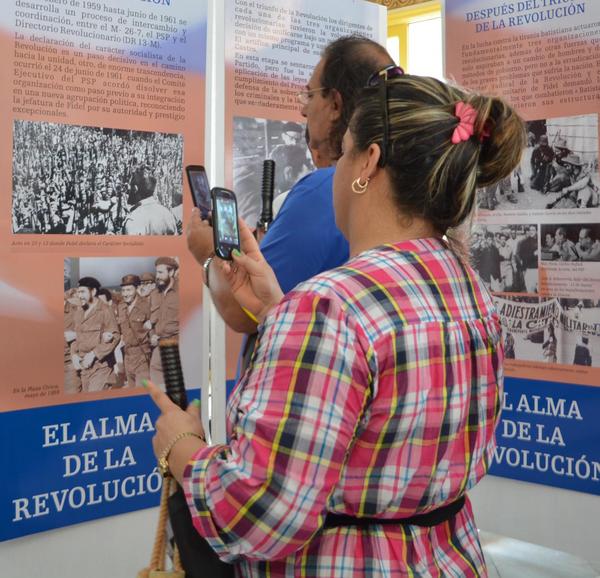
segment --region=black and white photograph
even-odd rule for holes
[[[505,351],[505,358],[526,361],[536,361],[552,364],[575,365],[594,367],[600,366],[600,301],[591,299],[512,297],[496,297],[495,301],[503,327]]]
[[[90,258],[68,258],[64,260],[64,387],[67,394],[102,391],[127,387],[140,387],[145,378],[160,384],[164,383],[158,345],[162,338],[179,338],[179,260],[171,256],[152,257]]]
[[[594,299],[582,299],[562,298],[560,302],[563,314],[562,323],[564,331],[562,362],[566,364],[589,366],[596,367],[600,366],[600,300]]]
[[[23,234],[126,235],[177,235],[182,233],[182,189],[183,135],[108,128],[15,120],[13,127],[13,177],[12,232]]]
[[[553,298],[547,299],[529,296],[495,296],[494,300],[501,319],[504,338],[504,352],[506,360],[539,361],[547,361],[548,357],[552,358],[556,352],[556,340],[551,338],[555,329],[547,329],[553,324],[557,314],[557,300]]]
[[[275,162],[274,207],[280,207],[283,197],[301,177],[312,171],[314,167],[305,138],[305,125],[293,122],[244,117],[234,117],[233,156],[233,189],[236,194],[239,214],[252,228],[257,222],[261,214],[262,169],[264,160],[270,159]]]
[[[541,260],[546,261],[575,261],[600,262],[600,223],[588,223],[586,224],[545,224],[541,226]]]
[[[478,205],[480,209],[491,211],[497,210],[564,209],[587,209],[600,207],[600,199],[598,167],[598,116],[594,114],[539,120],[526,122],[527,138],[527,146],[523,153],[520,164],[511,175],[499,183],[478,190]]]
[[[470,246],[471,264],[478,273],[489,290],[493,292],[532,293],[538,293],[538,225],[532,224],[524,225],[479,225],[471,232]]]

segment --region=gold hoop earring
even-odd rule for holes
[[[361,177],[359,177],[352,182],[352,186],[351,187],[353,192],[360,195],[364,194],[367,190],[370,179],[366,178],[364,183],[361,183],[360,178]]]

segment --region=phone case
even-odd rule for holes
[[[237,204],[235,195],[231,190],[216,187],[211,190],[213,209],[213,234],[215,253],[219,258],[226,260],[232,260],[231,250],[240,248],[239,239],[239,232],[237,220]],[[235,209],[233,217],[233,221],[230,225],[235,233],[236,242],[229,243],[225,242],[220,239],[221,233],[221,228],[224,227],[225,219],[225,215],[221,214],[222,209],[219,204],[219,199],[232,201]]]

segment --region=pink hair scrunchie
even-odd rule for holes
[[[455,128],[452,135],[451,141],[454,145],[467,140],[474,134],[474,124],[477,117],[477,112],[470,104],[460,101],[455,105],[455,116],[459,119],[459,123]]]

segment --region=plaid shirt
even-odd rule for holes
[[[321,529],[326,512],[385,518],[400,518],[430,511],[458,499],[485,474],[494,449],[494,429],[499,416],[502,378],[501,328],[492,301],[472,269],[460,262],[440,239],[423,239],[379,247],[361,254],[344,266],[315,277],[294,289],[264,321],[251,365],[232,394],[228,408],[229,445],[202,448],[187,466],[184,485],[196,527],[224,561],[237,562],[237,576],[354,578],[363,576],[468,578],[487,575],[469,502],[453,520],[428,528],[401,524]]]

